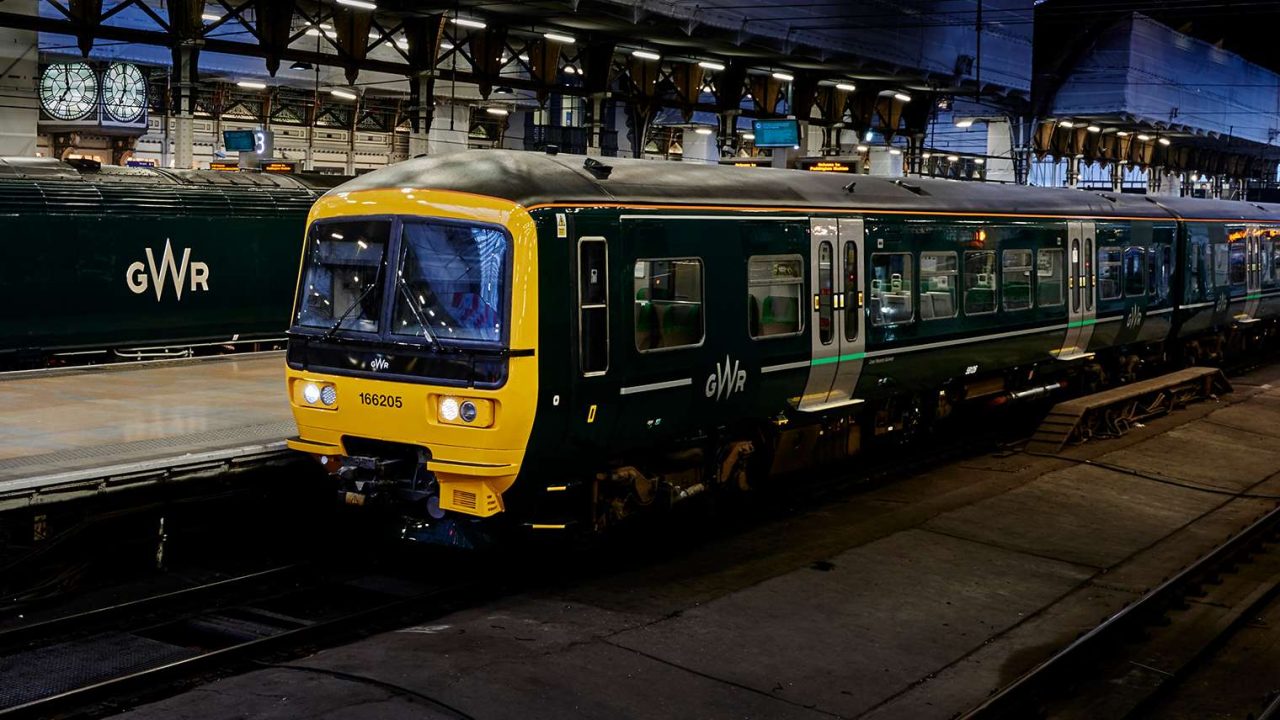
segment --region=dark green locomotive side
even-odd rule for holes
[[[287,325],[306,212],[325,185],[282,176],[104,167],[76,167],[50,160],[13,160],[0,164],[0,224],[10,252],[11,273],[0,291],[0,363],[8,365],[37,363],[49,355],[87,351],[281,338]]]

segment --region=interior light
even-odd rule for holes
[[[660,60],[661,56],[657,53],[640,49],[632,51],[632,55],[638,58],[650,60]]]
[[[263,82],[242,80],[237,82],[237,86],[249,89],[264,89],[268,86]]]
[[[465,18],[456,17],[451,19],[453,23],[459,26],[471,28],[482,29],[487,28],[486,23],[476,20]]]
[[[896,99],[902,102],[910,102],[912,98],[908,94],[901,92],[897,92],[892,96]]]
[[[955,121],[955,126],[959,128],[967,128],[971,127],[974,123],[974,118],[963,118]]]
[[[712,61],[701,61],[697,64],[702,68],[715,71],[724,71],[726,66],[720,63]]]
[[[1100,126],[1094,125],[1089,125],[1086,130],[1091,133],[1100,133],[1101,131]]]
[[[368,0],[337,0],[337,4],[363,10],[377,10],[377,4]]]
[[[566,44],[574,44],[576,41],[574,37],[562,34],[552,32],[544,33],[544,38],[551,41]]]
[[[794,80],[794,76],[790,74],[783,72],[773,72],[771,76],[777,79],[789,82]]]
[[[357,98],[356,93],[338,88],[332,88],[328,91],[333,96],[344,99],[353,100]]]
[[[852,92],[856,90],[856,85],[849,83],[838,83],[835,87],[839,90],[847,92]]]

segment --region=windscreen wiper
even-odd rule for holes
[[[397,290],[400,292],[423,332],[424,337],[428,340],[436,351],[440,352],[443,348],[436,335],[430,328],[428,321],[424,318],[419,309],[414,302],[414,298],[406,285],[402,275],[396,279]]]
[[[361,304],[380,283],[382,267],[380,264],[374,280],[344,311],[333,324],[324,332],[320,338],[321,341],[331,339],[354,309]]]

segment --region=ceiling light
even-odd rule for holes
[[[208,12],[202,14],[202,19],[207,21],[214,22],[222,19],[222,16],[212,13],[206,13]]]
[[[928,152],[924,152],[926,153],[922,153],[922,159],[930,159],[932,156],[932,154]]]
[[[959,128],[967,128],[971,127],[974,123],[974,118],[963,118],[955,121],[955,126]]]
[[[454,49],[454,45],[446,41],[441,43],[440,48],[443,50],[450,50]]]
[[[1074,122],[1067,120],[1063,120],[1058,122],[1059,126],[1070,129],[1074,127]]]
[[[471,28],[482,29],[486,28],[486,23],[481,21],[472,19],[455,17],[451,19],[453,23],[459,26]]]
[[[713,130],[709,128],[705,127],[701,127],[696,129],[695,128],[695,133],[701,135],[709,135],[713,134]]]
[[[701,61],[697,64],[702,68],[715,71],[724,71],[726,66],[720,63],[712,61]]]
[[[1152,138],[1148,135],[1144,134],[1138,134],[1136,138],[1140,141],[1148,141]]]
[[[945,158],[950,162],[957,162],[959,159],[959,157],[955,155],[949,155]]]
[[[265,89],[267,86],[264,82],[242,80],[237,82],[237,86],[248,89]]]
[[[1091,133],[1100,133],[1101,131],[1100,126],[1094,125],[1089,125],[1086,130]]]
[[[320,23],[319,26],[322,29],[326,31],[333,31],[333,26],[328,23]]]
[[[377,10],[377,3],[366,0],[337,0],[337,4],[363,10]]]
[[[572,75],[577,73],[576,67],[572,66],[566,66],[562,69],[564,73]]]
[[[794,76],[790,74],[783,72],[773,72],[772,77],[780,80],[789,82],[794,80]]]
[[[978,165],[984,165],[985,163],[985,159],[983,158],[974,158],[974,163]]]
[[[1119,137],[1126,137],[1130,135],[1130,133],[1126,131],[1117,131],[1116,134]]]
[[[745,140],[754,140],[756,136],[752,133],[743,133],[741,137]]]
[[[859,145],[855,147],[858,152],[867,152],[868,150],[869,149],[867,145]]]
[[[551,41],[566,44],[574,44],[576,40],[574,37],[552,32],[544,33],[544,38]]]
[[[338,88],[330,88],[328,92],[332,95],[339,98],[351,100],[357,99],[357,95],[353,92]]]
[[[638,58],[650,60],[660,60],[661,56],[656,53],[644,50],[634,50],[632,53],[633,56]]]
[[[899,92],[895,92],[893,96],[896,99],[902,102],[911,102],[911,96],[905,93]]]
[[[901,155],[901,150],[897,148],[890,148],[889,152],[891,156],[892,155]]]
[[[837,90],[848,92],[852,92],[856,90],[856,86],[851,83],[838,83],[836,86]]]
[[[487,107],[485,110],[488,114],[496,116],[504,117],[509,115],[509,111],[503,108],[495,107]]]
[[[290,69],[295,70],[311,70],[314,68],[310,63],[302,61],[296,61],[291,64]]]
[[[1172,142],[1167,138],[1162,137],[1158,139],[1159,143],[1164,146],[1169,146]]]

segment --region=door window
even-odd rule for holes
[[[579,272],[578,283],[579,305],[579,357],[580,371],[585,375],[604,374],[608,367],[608,307],[607,244],[603,238],[582,239],[579,244]]]
[[[831,344],[834,338],[833,279],[833,247],[830,241],[822,241],[819,246],[818,294],[817,296],[819,341],[824,345]]]
[[[861,294],[859,290],[859,273],[857,245],[853,242],[845,242],[845,286],[844,331],[846,341],[852,342],[856,340],[860,329],[861,307]]]

